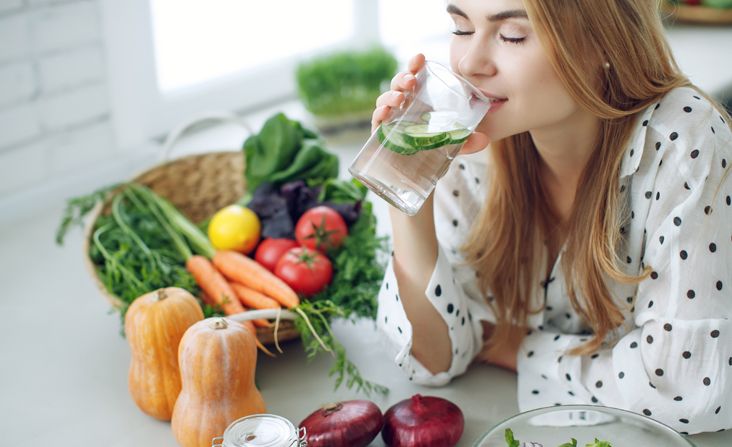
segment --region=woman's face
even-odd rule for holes
[[[550,64],[546,53],[528,17],[522,0],[449,0],[447,10],[454,22],[454,35],[451,42],[450,55],[451,68],[470,81],[490,97],[496,99],[488,113],[476,130],[486,133],[491,140],[496,140],[527,131],[555,130],[571,124],[573,115],[579,112],[579,107],[562,85]]]

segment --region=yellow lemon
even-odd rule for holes
[[[233,250],[247,254],[251,252],[259,241],[261,229],[261,224],[257,215],[251,210],[245,207],[238,205],[230,205],[220,210],[214,215],[209,223],[208,230],[208,235],[211,242],[214,247],[219,250]]]

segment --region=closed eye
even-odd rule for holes
[[[472,34],[474,33],[472,32],[458,30],[454,30],[452,33],[457,36],[473,35]]]
[[[520,37],[516,38],[512,37],[508,37],[501,34],[499,34],[501,40],[508,43],[519,44],[524,42],[525,38],[526,37]]]

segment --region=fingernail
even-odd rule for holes
[[[411,74],[407,74],[404,76],[404,80],[407,81],[409,81],[413,79],[415,79],[415,77]]]

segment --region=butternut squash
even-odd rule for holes
[[[178,345],[186,330],[197,321],[203,320],[204,316],[199,304],[189,292],[181,288],[171,287],[153,291],[134,300],[125,314],[125,333],[131,349],[131,361],[128,378],[128,388],[135,403],[144,413],[161,420],[170,420],[173,412],[173,408],[181,388],[181,384],[178,363]]]
[[[185,333],[179,347],[179,362],[182,384],[182,389],[174,408],[172,419],[172,431],[179,444],[184,447],[210,447],[212,438],[221,435],[230,423],[244,416],[266,412],[264,400],[254,384],[257,351],[255,336],[242,325],[226,318],[212,317],[194,324]]]

